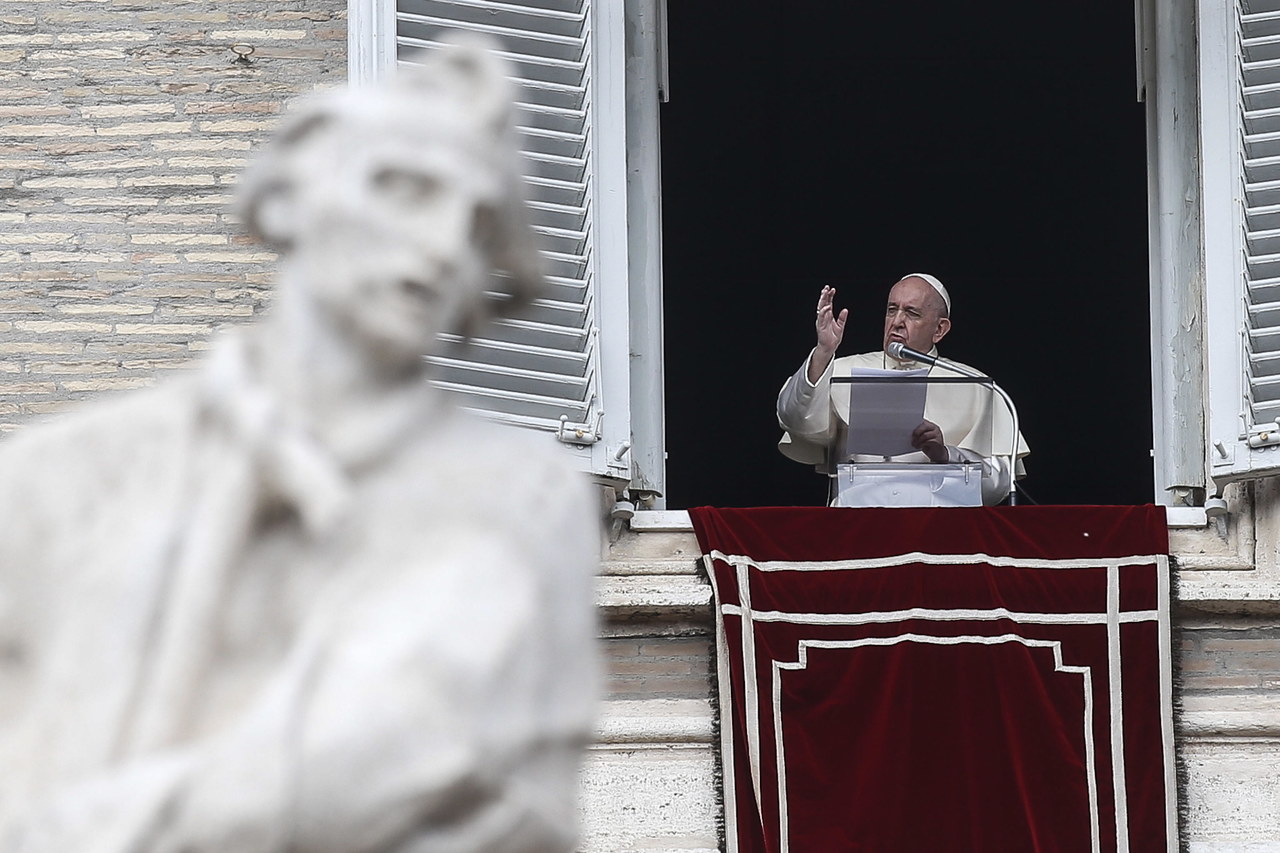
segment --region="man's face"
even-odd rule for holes
[[[478,304],[488,269],[490,229],[501,194],[498,171],[469,153],[471,146],[442,134],[412,132],[423,125],[339,130],[297,155],[311,160],[301,172],[311,177],[298,188],[298,225],[290,255],[306,270],[306,287],[336,329],[391,362],[409,362],[434,349],[438,333],[456,331]]]
[[[950,320],[940,316],[941,298],[927,282],[918,278],[907,278],[894,285],[889,294],[886,310],[884,326],[883,348],[887,351],[890,343],[897,341],[912,349],[926,353],[945,336],[950,327]]]

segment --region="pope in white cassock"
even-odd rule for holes
[[[926,367],[911,360],[895,358],[887,352],[894,341],[911,349],[937,357],[937,345],[950,330],[950,296],[940,281],[929,274],[914,273],[901,278],[890,290],[884,318],[883,350],[835,359],[849,315],[846,308],[836,317],[833,308],[834,288],[824,287],[818,299],[815,324],[817,343],[806,360],[781,388],[777,405],[779,425],[786,431],[778,447],[790,459],[822,467],[827,465],[827,450],[846,426],[850,409],[850,385],[830,383],[833,376],[847,376],[856,368],[914,370]],[[913,452],[892,459],[901,462],[939,463],[982,462],[982,499],[985,505],[999,504],[1009,494],[1014,477],[1024,476],[1022,460],[1030,451],[1024,439],[1018,434],[1016,460],[1011,459],[1013,423],[1009,413],[984,387],[977,385],[951,385],[944,395],[931,388],[923,420],[909,436]],[[940,364],[929,367],[929,377],[956,377],[965,375]]]

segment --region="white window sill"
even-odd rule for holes
[[[687,511],[679,510],[663,510],[659,511],[637,511],[630,522],[631,530],[639,532],[692,532],[692,525]],[[1205,527],[1208,521],[1203,507],[1166,507],[1168,526],[1176,529]]]

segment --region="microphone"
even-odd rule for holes
[[[930,365],[935,365],[940,360],[939,357],[920,352],[910,348],[901,342],[897,341],[891,341],[887,348],[887,352],[890,356],[900,360],[907,359]]]
[[[1000,395],[1008,407],[1012,417],[1012,437],[1013,445],[1010,455],[1011,473],[1009,500],[1010,505],[1017,505],[1016,470],[1019,431],[1018,427],[1019,421],[1017,411],[1010,396],[1001,387],[988,377],[975,370],[940,357],[923,353],[908,347],[898,341],[891,341],[886,348],[888,355],[897,359],[909,359],[932,366],[939,365],[969,377],[989,382],[993,391]]]

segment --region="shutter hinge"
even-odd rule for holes
[[[1250,448],[1262,448],[1280,445],[1280,423],[1273,422],[1252,427],[1248,432],[1247,442]]]
[[[590,424],[570,424],[567,415],[561,414],[557,434],[558,440],[564,443],[578,445],[590,445],[599,441],[602,436],[601,429],[604,411],[597,412],[594,427]]]

